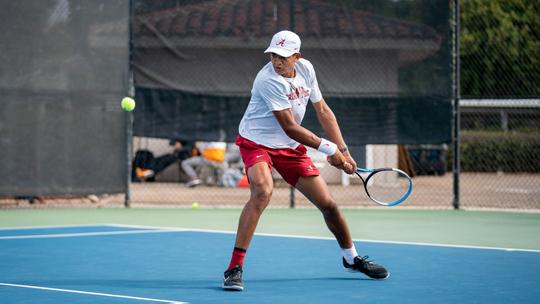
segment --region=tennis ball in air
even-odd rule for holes
[[[193,202],[192,205],[192,209],[198,209],[199,207],[199,203],[197,202]]]
[[[136,105],[135,101],[130,97],[124,97],[121,102],[121,107],[124,111],[128,111],[129,112],[134,110]]]

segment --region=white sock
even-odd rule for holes
[[[348,264],[354,264],[354,258],[359,255],[358,254],[354,245],[353,243],[353,245],[351,248],[347,249],[342,248],[343,256]]]

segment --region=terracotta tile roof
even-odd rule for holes
[[[249,40],[257,40],[264,37],[264,45],[269,36],[280,30],[289,28],[290,22],[290,1],[276,0],[212,0],[158,11],[136,16],[134,24],[134,35],[139,38],[160,36],[168,38],[227,38]],[[418,40],[435,42],[438,46],[440,38],[433,29],[425,25],[395,18],[386,17],[359,10],[349,10],[328,1],[314,0],[297,0],[295,8],[295,31],[305,40],[310,38],[321,39],[369,39]]]

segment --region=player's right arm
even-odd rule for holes
[[[322,139],[309,130],[303,127],[296,122],[293,117],[292,110],[289,108],[279,111],[273,111],[274,114],[280,125],[286,134],[292,139],[302,144],[316,149],[320,146]],[[329,163],[339,169],[347,171],[351,171],[351,164],[347,163],[345,158],[339,150],[337,150],[333,155],[328,157]]]

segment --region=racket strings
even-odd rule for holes
[[[398,172],[392,171],[382,171],[373,175],[367,182],[366,189],[371,198],[384,203],[389,203],[397,201],[407,194],[410,184],[409,179]]]

